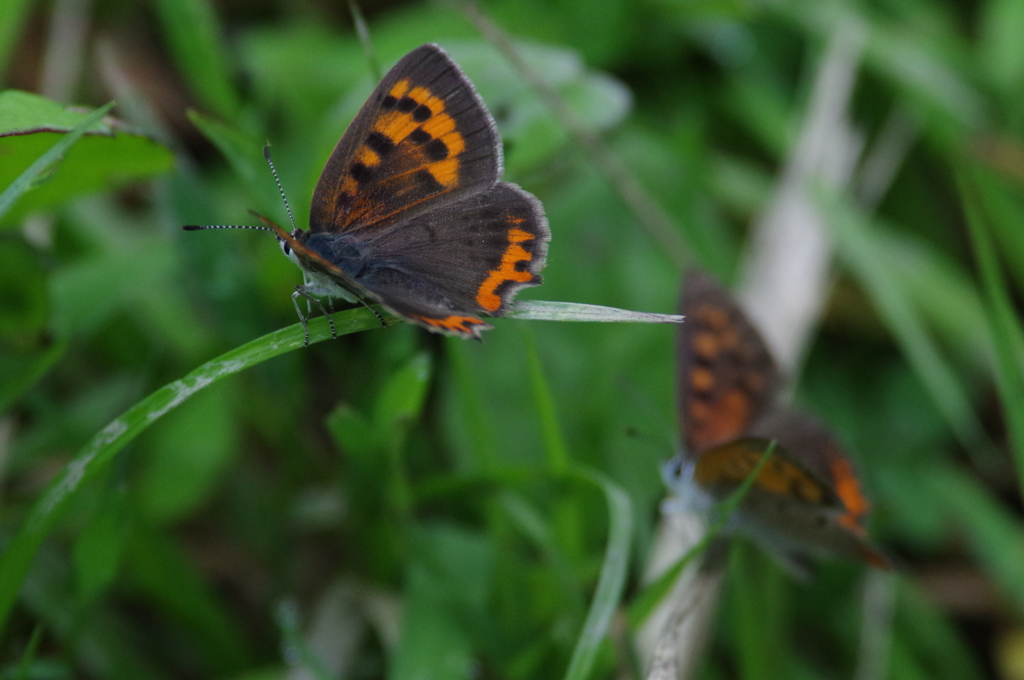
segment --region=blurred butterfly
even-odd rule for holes
[[[312,195],[309,230],[295,229],[290,233],[265,219],[268,227],[241,227],[274,231],[285,254],[302,269],[304,281],[291,296],[304,327],[307,321],[297,302],[300,297],[323,308],[318,297],[339,297],[352,302],[377,301],[397,317],[436,332],[470,339],[490,327],[479,316],[503,316],[522,287],[540,285],[550,234],[542,206],[532,194],[502,179],[502,145],[496,125],[468,78],[440,47],[429,43],[408,53],[385,76],[348,127],[329,158]],[[188,225],[185,230],[233,227]]]
[[[748,534],[796,574],[806,574],[810,557],[829,555],[865,562],[881,569],[892,569],[891,560],[870,542],[863,524],[869,509],[852,465],[831,433],[818,421],[775,402],[782,378],[761,337],[726,290],[704,273],[694,270],[686,276],[680,311],[686,317],[678,336],[678,392],[684,449],[663,467],[664,478],[685,506],[705,513],[733,492],[753,473],[766,451],[773,450],[729,521],[729,528]]]

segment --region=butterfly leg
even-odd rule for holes
[[[297,300],[299,296],[307,297],[307,305],[308,303],[308,297],[302,292],[300,287],[296,287],[296,289],[292,296],[293,305],[304,329],[305,335],[304,347],[308,347],[309,343],[309,333],[307,324],[308,314],[303,316],[301,309]]]
[[[334,307],[333,306],[333,298],[329,298],[329,303],[330,311],[325,310],[322,304],[318,300],[317,302],[321,310],[328,319],[331,329],[332,335],[332,339],[337,339],[337,334],[335,324],[333,320]]]
[[[315,303],[321,311],[328,319],[332,333],[332,339],[336,339],[337,335],[336,328],[332,317],[326,310],[320,301],[316,298],[312,296],[301,285],[296,287],[295,291],[292,295],[293,304],[303,326],[305,333],[305,341],[304,346],[309,346],[309,334],[307,322],[311,314],[311,303]],[[307,302],[307,315],[302,315],[298,300],[299,296],[305,298]]]
[[[327,316],[331,325],[332,329],[332,340],[337,338],[334,325],[333,318],[333,314],[335,313],[334,298],[329,296],[328,301],[328,311]]]
[[[359,302],[367,309],[373,313],[377,318],[382,327],[386,327],[387,325],[384,319],[380,313],[369,305],[363,298],[359,298]]]

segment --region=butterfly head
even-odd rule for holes
[[[286,257],[301,268],[301,264],[296,254],[295,249],[290,242],[297,242],[302,243],[304,239],[305,233],[302,229],[295,229],[291,234],[291,239],[286,239],[281,233],[275,233],[279,246]]]
[[[681,451],[670,459],[664,462],[661,466],[662,479],[671,492],[673,497],[664,504],[663,509],[668,512],[697,512],[705,515],[717,501],[695,480],[696,460]]]

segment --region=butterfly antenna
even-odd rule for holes
[[[268,144],[264,146],[264,156],[270,168],[286,208],[293,231],[297,229],[290,206],[274,164],[271,158],[270,151],[270,145]]]
[[[272,228],[264,226],[250,225],[185,225],[181,228],[186,231],[191,231],[217,229],[245,229],[263,231],[274,231]]]

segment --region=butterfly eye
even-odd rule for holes
[[[279,240],[283,252],[287,257],[291,252],[291,248],[287,241]]]
[[[662,475],[668,485],[672,486],[681,479],[685,477],[687,472],[687,463],[682,455],[678,454],[666,462],[662,466]]]

